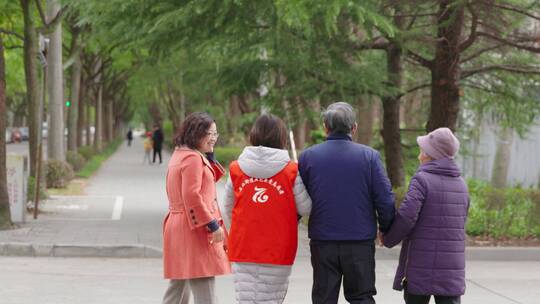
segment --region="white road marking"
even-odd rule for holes
[[[123,206],[123,202],[124,198],[121,196],[116,196],[115,204],[113,210],[112,216],[112,220],[120,220]]]

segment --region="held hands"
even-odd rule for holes
[[[219,228],[219,229],[211,233],[210,238],[210,244],[217,243],[224,241],[224,231],[222,227]]]
[[[378,234],[378,242],[377,242],[380,247],[384,247],[384,235],[383,233],[379,231]]]

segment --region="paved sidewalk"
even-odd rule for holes
[[[160,255],[161,241],[161,223],[167,212],[167,202],[165,190],[166,165],[170,155],[164,151],[163,164],[148,165],[142,163],[144,153],[141,139],[137,137],[129,148],[125,142],[112,157],[106,161],[95,175],[90,179],[84,196],[63,196],[53,197],[39,205],[42,212],[36,221],[28,214],[27,222],[18,229],[0,232],[0,255],[37,256],[94,256],[139,257]]]

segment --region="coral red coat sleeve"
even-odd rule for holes
[[[184,202],[185,210],[189,218],[188,222],[191,229],[193,229],[204,226],[214,219],[208,207],[205,203],[201,194],[201,190],[203,182],[203,170],[205,169],[205,165],[200,156],[194,154],[186,157],[181,164],[181,173],[183,181],[191,181],[189,182],[183,182],[181,192],[183,197],[182,198]]]

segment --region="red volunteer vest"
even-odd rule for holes
[[[230,261],[282,265],[292,265],[296,256],[297,244],[297,213],[293,189],[298,170],[298,164],[291,162],[275,176],[265,179],[252,178],[244,173],[236,161],[230,164],[230,174],[234,191],[235,200],[228,243],[228,253]]]

